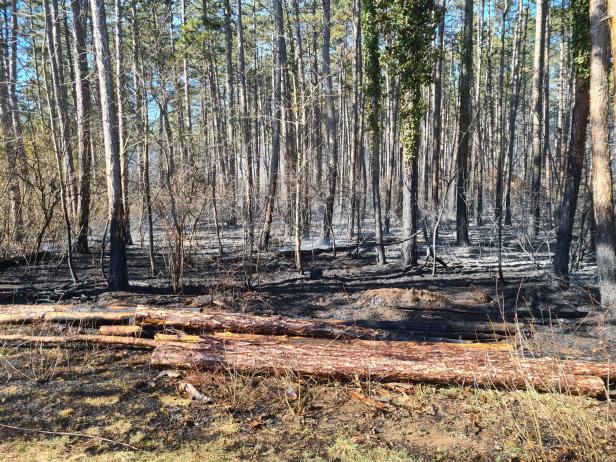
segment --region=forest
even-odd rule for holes
[[[0,460],[185,461],[616,461],[616,152],[616,0],[0,0]]]

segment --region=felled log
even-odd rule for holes
[[[61,346],[69,344],[77,344],[81,343],[86,344],[119,345],[120,346],[139,349],[152,349],[158,346],[173,346],[190,348],[190,344],[180,342],[131,337],[90,334],[80,334],[60,336],[38,336],[15,334],[0,334],[0,343],[8,343],[20,345],[29,345],[33,344],[40,345],[56,345]]]
[[[342,339],[358,338],[367,339],[383,339],[387,334],[380,330],[351,325],[346,325],[339,321],[306,320],[271,316],[262,316],[222,312],[197,312],[162,310],[143,307],[138,307],[135,315],[137,324],[143,326],[151,326],[175,328],[189,333],[216,332],[226,332],[269,335],[285,335],[307,337]]]
[[[52,322],[72,323],[82,325],[121,324],[136,324],[143,327],[175,328],[198,333],[227,331],[237,333],[253,333],[265,335],[283,335],[347,339],[352,338],[375,339],[385,338],[387,334],[381,330],[345,324],[341,321],[304,320],[274,316],[261,316],[220,311],[207,312],[164,310],[145,307],[130,308],[126,307],[89,307],[66,305],[9,305],[0,307],[0,324],[18,324]]]
[[[134,310],[124,307],[109,306],[101,307],[93,307],[77,305],[53,305],[16,305],[0,306],[0,325],[9,324],[18,324],[50,322],[84,324],[123,323],[130,322],[134,317]]]
[[[122,336],[141,336],[143,330],[141,326],[131,325],[104,325],[100,327],[98,331],[100,335]]]
[[[598,397],[606,394],[605,380],[616,375],[616,365],[597,363],[518,358],[513,350],[501,347],[436,343],[395,342],[354,340],[349,341],[228,334],[206,337],[189,348],[168,345],[157,347],[152,354],[152,365],[178,368],[221,368],[225,370],[278,372],[291,372],[302,375],[345,378],[351,379],[358,377],[389,381],[424,382],[422,383],[473,385],[490,388],[519,389],[533,388],[544,391],[564,392]]]

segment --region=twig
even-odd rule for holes
[[[129,444],[106,438],[100,436],[90,435],[82,433],[72,432],[47,431],[43,430],[26,428],[8,425],[4,424],[0,424],[0,427],[24,432],[29,433],[37,433],[50,435],[76,437],[81,437],[91,439],[95,439],[117,445],[121,446],[140,452],[145,452],[141,449],[136,447]]]

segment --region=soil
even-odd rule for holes
[[[528,392],[481,390],[462,387],[392,386],[370,382],[343,383],[286,376],[264,376],[221,371],[180,378],[162,377],[149,366],[148,353],[104,348],[20,348],[4,346],[0,351],[0,456],[14,460],[81,460],[81,456],[104,460],[472,460],[616,460],[614,442],[616,410],[613,404],[585,398]],[[453,226],[442,227],[437,255],[447,262],[447,270],[438,264],[433,278],[431,261],[409,269],[398,265],[398,246],[387,246],[388,265],[375,266],[373,249],[306,256],[304,276],[294,271],[292,258],[285,258],[274,252],[260,254],[248,289],[241,256],[242,230],[228,227],[224,233],[226,253],[219,257],[208,235],[194,241],[188,258],[181,293],[172,293],[164,272],[165,259],[157,261],[159,273],[150,276],[146,249],[138,245],[129,248],[129,292],[107,293],[97,253],[77,256],[75,263],[80,281],[76,288],[71,283],[64,260],[56,254],[32,261],[5,259],[0,265],[0,303],[42,303],[151,305],[165,308],[198,307],[262,314],[335,319],[388,330],[394,339],[461,341],[512,341],[531,354],[599,360],[616,360],[616,326],[598,306],[592,254],[586,254],[567,287],[550,277],[550,235],[529,244],[508,228],[503,251],[504,283],[498,281],[494,230],[487,226],[472,232],[473,246],[466,248],[451,247]],[[191,401],[179,389],[185,379],[196,385],[212,402]],[[504,336],[495,332],[490,339],[491,326],[502,321],[518,323],[519,329]],[[426,255],[424,242],[419,241],[421,255]],[[65,433],[43,435],[33,430]],[[351,242],[337,241],[339,247]]]

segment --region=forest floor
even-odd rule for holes
[[[148,353],[107,348],[69,349],[0,346],[0,459],[5,460],[200,460],[328,460],[353,461],[462,460],[577,460],[616,461],[616,406],[608,401],[550,393],[484,390],[464,386],[440,387],[422,385],[391,387],[376,380],[344,382],[308,379],[285,374],[275,376],[228,371],[188,377],[212,402],[191,401],[178,391],[178,379],[163,376],[149,366]],[[452,225],[442,229],[436,252],[448,266],[437,265],[434,278],[431,263],[423,268],[426,247],[420,238],[420,267],[403,268],[398,264],[399,245],[387,246],[388,265],[375,266],[373,248],[362,249],[357,256],[344,251],[305,256],[306,275],[296,273],[292,259],[275,252],[259,254],[250,291],[244,287],[244,266],[241,260],[241,230],[230,228],[223,233],[228,252],[219,257],[207,232],[192,243],[182,292],[174,295],[164,274],[164,258],[157,262],[160,274],[149,276],[147,252],[141,245],[129,247],[130,291],[121,294],[106,292],[97,252],[75,260],[80,284],[73,288],[64,262],[50,257],[36,263],[19,258],[0,262],[0,304],[41,303],[152,305],[167,308],[224,307],[230,311],[312,318],[332,318],[388,330],[395,340],[510,341],[529,354],[616,361],[616,326],[598,307],[591,251],[586,253],[567,288],[550,278],[550,235],[531,243],[513,229],[506,229],[503,251],[504,284],[497,283],[497,257],[493,230],[488,226],[472,231],[473,247],[452,248]],[[516,323],[516,332],[500,332],[495,326],[504,321]]]

